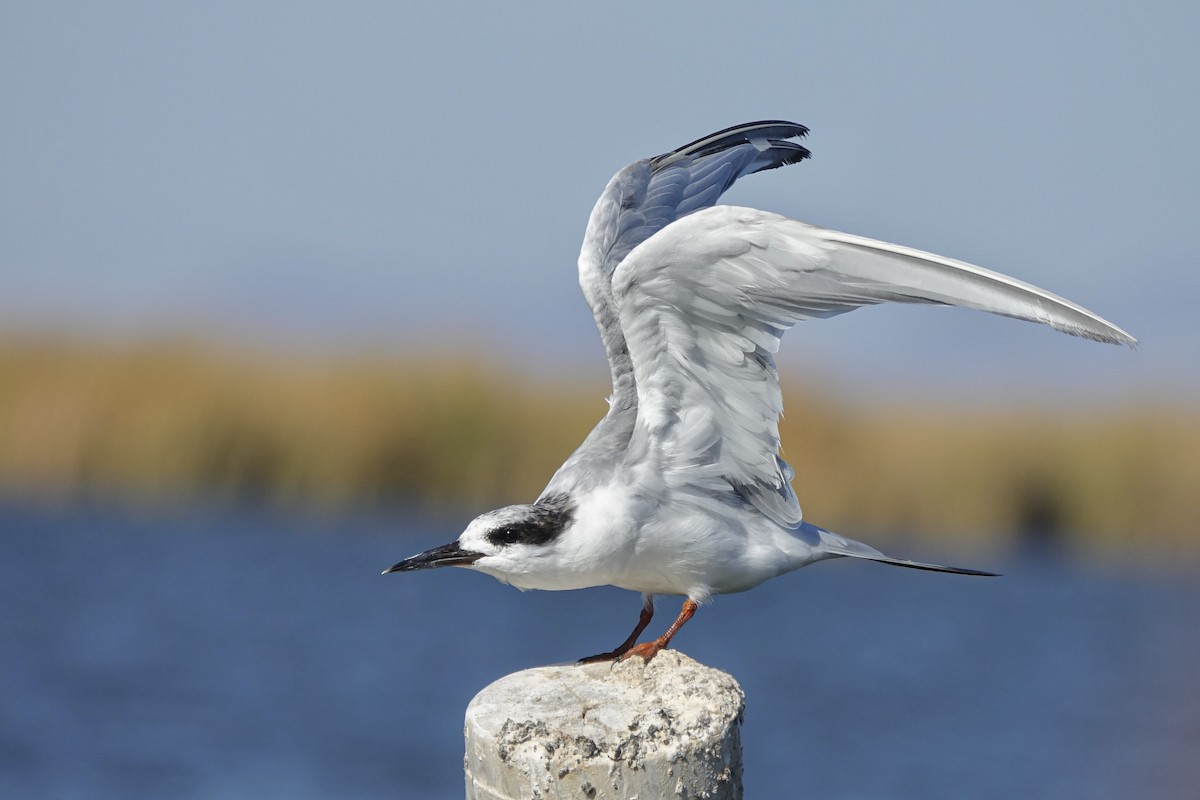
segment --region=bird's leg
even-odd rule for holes
[[[647,662],[656,656],[658,652],[667,647],[672,639],[683,625],[693,616],[698,607],[697,603],[688,597],[683,604],[680,614],[664,634],[656,640],[636,645],[630,648],[616,660],[621,661],[634,655],[640,656]]]
[[[612,651],[581,659],[576,663],[583,664],[618,660],[633,647],[638,638],[650,622],[653,616],[654,607],[652,595],[644,595],[643,605],[637,625],[627,639],[620,645]]]

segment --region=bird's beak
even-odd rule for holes
[[[473,563],[485,554],[462,549],[457,541],[424,552],[410,557],[385,570],[383,574],[449,566],[465,566]]]

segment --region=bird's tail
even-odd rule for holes
[[[804,523],[802,524],[818,534],[825,551],[832,557],[848,557],[869,560],[900,567],[955,574],[995,577],[1000,574],[981,570],[948,566],[891,557],[868,545],[821,528]]]

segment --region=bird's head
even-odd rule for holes
[[[384,574],[450,566],[466,567],[487,573],[506,581],[529,570],[530,562],[538,560],[538,555],[547,551],[573,519],[573,505],[555,498],[547,498],[536,503],[509,506],[482,514],[471,522],[456,541],[409,557],[387,569]]]

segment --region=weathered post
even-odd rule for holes
[[[744,693],[731,675],[702,665],[674,650],[664,650],[648,664],[636,657],[619,664],[570,665],[534,668],[505,676],[479,692],[466,711],[466,795],[469,800],[539,800],[543,798],[639,798],[643,800],[672,797],[742,799],[740,726],[744,709]]]

